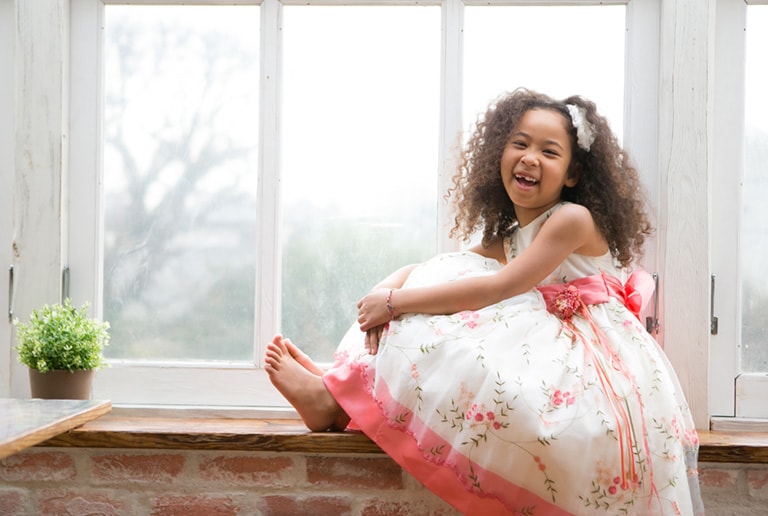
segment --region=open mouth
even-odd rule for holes
[[[531,186],[535,185],[539,183],[539,180],[534,179],[528,176],[517,174],[515,174],[515,180],[520,183],[527,186]]]

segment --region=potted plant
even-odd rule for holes
[[[80,309],[72,307],[70,300],[66,299],[63,305],[58,303],[44,306],[32,311],[29,323],[20,323],[18,319],[14,320],[14,324],[17,328],[17,349],[19,361],[29,368],[31,392],[33,398],[62,399],[89,399],[94,371],[107,365],[103,356],[103,348],[109,344],[109,323],[90,318],[87,313],[88,303],[84,304]]]

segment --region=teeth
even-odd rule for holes
[[[515,179],[520,180],[531,184],[535,184],[538,183],[538,180],[533,179],[529,177],[521,175],[515,175]]]

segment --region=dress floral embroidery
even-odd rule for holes
[[[405,315],[391,322],[376,356],[366,355],[360,331],[354,326],[339,346],[336,364],[323,380],[356,424],[420,481],[465,514],[596,515],[703,514],[696,471],[697,437],[686,401],[664,353],[637,320],[636,286],[628,287],[609,255],[597,258],[572,255],[535,290],[483,309],[445,316]],[[415,269],[406,286],[420,286],[496,272],[502,265],[472,252],[443,254]],[[509,256],[528,246],[550,212],[515,232],[507,246]]]

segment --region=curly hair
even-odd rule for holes
[[[580,96],[572,96],[560,101],[543,94],[520,88],[497,99],[479,119],[461,155],[458,169],[448,194],[453,200],[456,214],[450,236],[461,236],[466,242],[477,230],[482,230],[482,244],[488,247],[494,239],[511,235],[517,219],[513,205],[502,183],[500,166],[502,155],[512,132],[526,112],[533,109],[545,109],[560,113],[567,122],[571,142],[572,152],[569,174],[578,166],[580,178],[575,186],[563,188],[560,199],[586,206],[614,256],[622,266],[628,266],[634,259],[642,256],[645,238],[653,232],[646,210],[645,195],[635,167],[611,130],[606,119],[598,113],[594,103]],[[576,131],[566,104],[582,106],[596,137],[587,153],[576,144]]]

